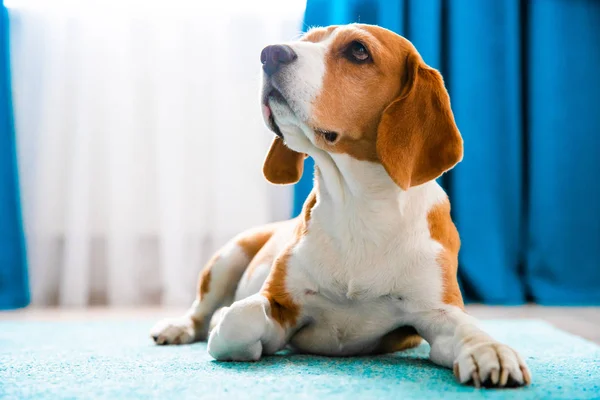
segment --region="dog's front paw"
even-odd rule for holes
[[[199,324],[188,315],[177,318],[171,318],[160,321],[151,329],[150,334],[155,343],[160,345],[175,344],[188,344],[202,339]]]
[[[215,328],[211,330],[208,342],[208,351],[211,356],[220,361],[256,361],[260,359],[263,352],[263,346],[262,339],[265,334],[267,323],[264,305],[261,301],[255,301],[251,298],[248,298],[223,309],[221,318]]]
[[[208,353],[214,358],[219,361],[258,361],[261,357],[263,349],[262,344],[259,340],[253,340],[246,342],[241,342],[235,339],[232,340],[228,333],[223,333],[218,327],[211,332],[208,343]]]
[[[531,378],[529,370],[525,363],[516,351],[509,347],[503,344],[495,342],[488,342],[465,348],[459,355],[455,361],[453,369],[455,376],[460,383],[466,384],[471,383],[477,387],[485,386],[488,387],[509,387],[522,386],[530,384]]]

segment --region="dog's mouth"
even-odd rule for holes
[[[262,101],[263,109],[263,115],[266,123],[269,129],[273,131],[275,134],[281,138],[284,138],[279,127],[276,123],[271,109],[270,102],[274,101],[282,103],[287,103],[281,92],[276,89],[272,88],[268,91],[266,91],[266,94],[263,98],[263,103]]]
[[[280,128],[275,121],[271,106],[272,102],[284,105],[289,106],[288,102],[279,90],[271,87],[267,90],[265,90],[262,103],[264,120],[270,130],[274,132],[279,137],[283,139],[284,138]],[[338,133],[331,130],[327,130],[312,126],[312,130],[318,135],[324,138],[324,140],[330,144],[335,143],[339,137]]]

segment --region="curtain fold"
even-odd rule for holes
[[[8,27],[7,12],[2,2],[0,6],[0,309],[9,309],[23,307],[29,303],[29,298],[25,251],[21,216],[14,130],[13,124],[10,82]]]
[[[460,232],[463,245],[460,256],[459,280],[467,300],[496,304],[518,304],[531,300],[544,304],[600,304],[600,207],[596,199],[600,198],[600,160],[596,154],[600,146],[600,102],[596,99],[600,89],[600,2],[590,0],[502,1],[438,0],[308,0],[304,26],[340,24],[358,22],[381,25],[403,35],[413,42],[427,63],[441,71],[449,91],[456,120],[465,141],[464,161],[439,180],[451,197],[453,216]],[[312,187],[312,175],[307,173],[295,188],[295,213],[299,212],[306,196]],[[307,171],[312,168],[312,160],[307,160]]]
[[[600,304],[600,200],[600,104],[600,2],[593,0],[565,1],[530,1],[528,30],[529,50],[527,66],[529,99],[528,115],[529,125],[529,191],[528,258],[527,279],[530,284],[533,297],[544,304]]]
[[[525,301],[524,282],[522,278],[523,258],[523,190],[522,106],[521,43],[519,1],[479,2],[459,0],[448,3],[446,37],[448,45],[445,56],[447,83],[457,124],[462,133],[465,145],[464,160],[449,175],[448,190],[454,212],[454,219],[461,235],[462,244],[460,264],[463,288],[470,298],[497,304],[521,303]]]

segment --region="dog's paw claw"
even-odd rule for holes
[[[494,342],[485,343],[465,349],[459,356],[454,364],[453,369],[454,374],[459,382],[465,384],[471,383],[478,388],[482,386],[489,387],[524,386],[531,384],[531,376],[528,368],[520,356],[511,348],[505,345]]]

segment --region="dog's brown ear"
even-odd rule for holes
[[[438,177],[462,160],[463,152],[463,140],[455,123],[448,95],[441,75],[438,71],[427,66],[416,51],[407,58],[405,92],[385,109],[378,127],[376,148],[379,159],[390,176],[403,190],[422,184]]]
[[[263,173],[267,180],[274,184],[292,184],[299,181],[303,173],[305,154],[292,150],[285,145],[282,139],[276,136],[272,143],[263,165]]]

